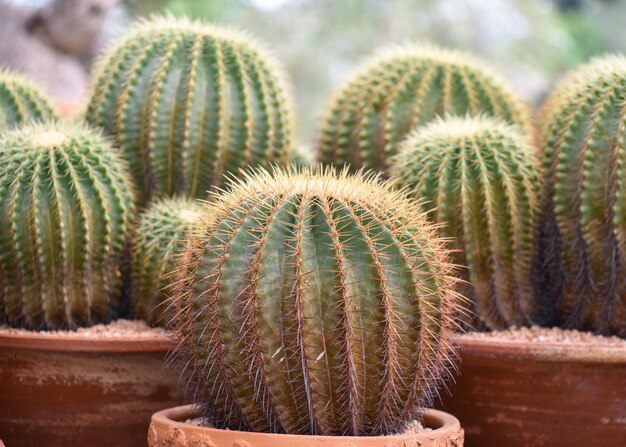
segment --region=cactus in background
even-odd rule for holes
[[[106,321],[116,309],[121,287],[119,264],[134,216],[133,199],[129,178],[124,165],[105,139],[82,126],[52,123],[28,125],[5,133],[0,141],[0,318],[13,326],[50,329],[73,328]]]
[[[176,256],[184,244],[187,234],[200,219],[204,208],[194,200],[182,198],[168,198],[153,203],[141,216],[135,233],[133,245],[131,303],[133,310],[133,315],[151,324],[164,324],[164,308],[163,303],[166,297],[165,289],[171,281],[169,274],[174,268]]]
[[[86,114],[87,121],[101,128],[116,141],[128,162],[140,194],[139,201],[143,206],[152,198],[179,194],[202,198],[212,186],[224,184],[224,173],[236,173],[242,167],[286,163],[292,136],[292,116],[282,73],[255,44],[244,35],[234,31],[184,19],[155,18],[138,24],[99,61]]]
[[[529,129],[529,112],[518,96],[480,62],[463,53],[430,46],[418,45],[386,48],[367,64],[341,89],[334,95],[322,126],[318,150],[319,163],[341,166],[349,164],[353,171],[363,167],[388,174],[389,160],[397,152],[397,146],[415,127],[432,121],[435,117],[449,115],[476,115],[483,114],[500,118]]]
[[[373,435],[392,432],[420,415],[421,405],[429,403],[446,374],[452,346],[452,337],[457,299],[446,251],[416,203],[372,177],[365,178],[327,170],[316,175],[308,171],[258,171],[231,185],[231,191],[216,197],[207,210],[207,217],[181,258],[171,304],[174,316],[171,325],[181,338],[177,351],[192,396],[217,426],[256,431],[335,435]]]
[[[46,121],[58,118],[51,105],[51,102],[46,95],[30,82],[19,75],[8,71],[0,69],[0,132],[10,129],[20,124],[37,121]]]
[[[308,146],[304,145],[296,145],[292,150],[290,158],[290,161],[294,166],[302,168],[310,168],[314,167],[315,163],[315,157],[313,152]]]
[[[442,224],[441,230],[443,237],[450,238],[456,257],[456,263],[465,267],[461,271],[466,283],[464,294],[473,300],[477,316],[489,329],[502,329],[509,326],[544,322],[544,311],[538,303],[532,285],[533,264],[536,252],[534,236],[538,227],[539,205],[536,169],[538,162],[533,156],[525,138],[513,127],[499,120],[485,117],[467,118],[450,117],[444,120],[438,120],[419,128],[402,143],[398,153],[392,161],[391,175],[401,187],[405,187],[430,210],[429,215],[436,224]]]
[[[544,108],[541,146],[543,175],[546,181],[545,223],[550,240],[548,245],[553,275],[552,282],[559,284],[554,297],[559,306],[558,312],[560,325],[626,337],[626,165],[624,161],[626,154],[626,56],[608,56],[594,61],[576,71],[553,91]]]

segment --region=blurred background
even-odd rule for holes
[[[410,40],[431,42],[472,52],[499,70],[530,104],[538,105],[556,80],[566,71],[600,53],[625,51],[626,47],[626,1],[617,0],[115,0],[0,0],[0,64],[27,73],[38,81],[62,104],[79,104],[87,92],[89,66],[110,40],[121,35],[135,18],[157,12],[168,12],[246,29],[266,44],[285,66],[292,84],[299,117],[298,132],[301,143],[311,143],[327,97],[358,65],[361,60],[380,46]]]

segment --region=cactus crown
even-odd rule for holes
[[[128,161],[139,191],[141,204],[145,205],[150,198],[182,194],[192,197],[205,197],[209,187],[222,184],[225,173],[237,173],[241,167],[286,162],[292,137],[292,113],[282,73],[259,46],[240,32],[199,22],[169,17],[156,17],[138,24],[109,50],[98,64],[86,116],[89,122],[104,129],[107,134],[113,136]]]
[[[491,329],[501,329],[510,325],[529,324],[542,317],[543,310],[539,309],[532,286],[532,262],[535,256],[534,237],[536,233],[539,204],[536,192],[538,178],[536,174],[537,163],[525,138],[515,127],[496,119],[485,117],[451,117],[435,121],[418,129],[403,142],[393,161],[391,175],[398,180],[398,185],[408,188],[418,199],[423,200],[432,220],[442,225],[441,232],[452,241],[457,263],[468,268],[461,272],[468,281],[464,295],[472,298],[478,318]]]
[[[439,116],[451,115],[484,114],[501,118],[510,123],[527,126],[529,121],[529,114],[524,104],[498,77],[490,72],[482,63],[463,53],[427,45],[408,44],[384,49],[377,54],[342,88],[333,96],[324,121],[318,146],[318,156],[321,163],[332,164],[340,166],[349,164],[354,171],[362,167],[387,173],[390,158],[396,153],[398,143],[417,126],[428,122]]]
[[[25,78],[17,74],[11,72],[5,69],[0,69],[0,131],[7,130],[12,128],[19,124],[26,123],[32,121],[46,121],[58,118],[51,105],[51,101],[46,96],[46,95]]]
[[[164,317],[164,303],[166,296],[165,289],[172,279],[169,273],[174,269],[176,257],[184,244],[188,232],[192,230],[201,218],[204,208],[195,200],[179,197],[162,199],[155,202],[141,215],[138,226],[135,232],[133,244],[131,301],[134,316],[142,319],[152,324],[156,323],[161,324],[165,323]]]
[[[430,402],[445,374],[451,351],[456,302],[446,251],[415,203],[372,176],[365,178],[327,170],[317,175],[307,170],[267,172],[259,169],[216,198],[207,210],[207,219],[191,241],[180,265],[172,303],[174,318],[171,323],[181,339],[177,350],[191,394],[218,426],[257,431],[339,435],[372,435],[396,431],[403,422],[419,416],[421,404]]]
[[[543,111],[542,142],[542,174],[546,180],[544,233],[550,238],[548,260],[554,274],[550,281],[558,284],[553,297],[558,304],[559,322],[564,326],[626,336],[626,265],[623,261],[626,257],[626,167],[622,161],[626,154],[626,56],[608,56],[593,61],[577,70],[558,86],[547,101]]]
[[[52,123],[28,125],[5,133],[0,141],[0,318],[15,326],[50,329],[71,328],[105,321],[115,310],[120,293],[120,259],[134,213],[132,192],[123,163],[103,138],[82,126]]]

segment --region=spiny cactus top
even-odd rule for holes
[[[528,126],[529,114],[524,104],[501,80],[478,61],[463,53],[425,45],[407,45],[385,49],[370,61],[341,89],[335,94],[325,116],[318,145],[318,156],[321,163],[340,166],[349,164],[354,171],[362,167],[388,173],[389,159],[397,152],[397,144],[418,125],[426,123],[438,116],[452,115],[483,114],[500,117],[508,122],[524,126]]]
[[[578,70],[556,88],[548,100],[543,115],[542,142],[543,174],[546,179],[546,221],[553,231],[546,231],[553,236],[550,246],[555,252],[555,271],[559,273],[552,281],[559,282],[560,272],[564,272],[556,300],[560,305],[559,310],[561,323],[566,326],[626,336],[626,165],[624,161],[626,154],[626,56],[608,56],[594,61]]]
[[[225,173],[237,173],[240,167],[286,162],[292,136],[292,115],[281,71],[254,42],[238,32],[184,19],[156,18],[139,23],[109,50],[97,66],[86,116],[87,120],[115,138],[129,164],[140,194],[140,204],[145,205],[150,198],[183,194],[193,197],[204,197],[212,185],[222,185]]]
[[[0,318],[15,326],[50,329],[71,328],[102,322],[111,316],[117,306],[120,292],[120,259],[134,215],[132,190],[125,166],[106,140],[82,126],[50,123],[30,125],[5,133],[0,141]]]
[[[151,324],[165,324],[164,315],[165,308],[163,304],[166,296],[166,288],[173,278],[170,274],[175,265],[176,256],[184,244],[188,233],[201,218],[204,207],[194,200],[183,198],[166,198],[153,203],[142,215],[135,233],[133,244],[131,298],[134,317],[143,319]]]
[[[19,75],[0,68],[0,132],[10,129],[20,124],[35,121],[45,121],[57,118],[50,101],[42,91],[41,91],[29,81]]]
[[[525,138],[513,127],[499,120],[484,117],[468,118],[451,117],[445,120],[439,120],[417,129],[401,146],[391,169],[392,178],[398,179],[398,185],[408,188],[430,210],[430,218],[441,225],[442,234],[453,241],[457,263],[468,268],[461,271],[468,282],[466,295],[473,299],[479,319],[492,329],[534,322],[542,316],[532,287],[532,265],[536,250],[534,242],[539,214],[537,163]]]
[[[188,248],[179,268],[172,306],[175,317],[172,322],[181,339],[178,351],[190,392],[218,426],[244,430],[333,435],[372,435],[396,431],[404,422],[418,417],[421,404],[428,403],[444,376],[451,351],[451,338],[456,300],[445,249],[416,203],[375,179],[345,174],[278,171],[272,174],[259,170],[245,180],[232,185],[232,191],[218,196],[207,210],[208,217]]]

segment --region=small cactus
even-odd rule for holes
[[[507,87],[501,79],[492,73],[480,62],[463,53],[425,45],[407,45],[385,49],[370,61],[341,89],[334,95],[322,126],[320,140],[318,144],[318,155],[320,163],[342,166],[348,165],[355,171],[363,167],[388,174],[389,160],[397,152],[397,146],[415,127],[429,122],[439,116],[451,115],[482,114],[501,118],[513,124],[528,126],[529,112],[517,95]]]
[[[534,157],[525,137],[515,128],[499,120],[485,117],[451,118],[439,120],[419,128],[403,142],[392,163],[391,176],[398,181],[398,186],[405,187],[430,210],[429,215],[434,222],[441,225],[442,236],[450,238],[456,257],[455,261],[466,268],[461,269],[463,279],[468,280],[464,294],[472,299],[478,319],[490,329],[502,329],[512,325],[523,325],[541,321],[544,311],[537,302],[533,288],[533,264],[536,252],[534,240],[538,226],[539,205],[536,169],[538,162]]]
[[[543,175],[546,180],[545,201],[545,233],[549,238],[547,249],[547,264],[552,266],[550,282],[558,287],[548,287],[554,293],[552,297],[558,305],[559,323],[564,326],[626,337],[626,165],[624,161],[626,154],[626,56],[609,56],[595,60],[573,73],[553,91],[543,110],[541,151]]]
[[[170,272],[174,269],[176,257],[185,242],[187,234],[201,218],[203,210],[202,206],[194,200],[182,198],[166,198],[151,204],[149,208],[141,215],[135,234],[133,244],[131,293],[131,303],[134,316],[142,319],[151,324],[164,324],[164,303],[166,296],[165,289],[171,281]]]
[[[140,195],[139,202],[144,207],[151,198],[178,195],[203,198],[211,187],[223,185],[226,173],[237,173],[242,167],[286,163],[292,136],[292,114],[281,72],[257,46],[254,42],[241,33],[186,19],[155,18],[139,23],[109,50],[97,65],[86,116],[88,122],[103,129],[107,135],[112,136],[128,162]]]
[[[106,321],[117,309],[121,286],[120,263],[134,215],[132,190],[125,166],[105,139],[82,126],[51,123],[28,125],[5,133],[0,140],[0,318],[13,326],[48,329],[74,328]]]
[[[230,191],[216,197],[207,209],[207,218],[189,244],[180,263],[171,305],[174,316],[171,325],[179,335],[178,355],[191,395],[218,427],[267,432],[336,435],[373,435],[397,431],[404,422],[419,417],[422,404],[429,404],[445,374],[452,351],[452,336],[457,299],[444,247],[414,202],[372,177],[365,178],[327,170],[315,175],[306,170],[269,172],[257,170],[243,181],[232,183]]]
[[[45,94],[30,82],[18,74],[12,73],[5,69],[0,69],[0,132],[11,129],[23,123],[52,120],[57,118],[56,113],[51,105],[51,101],[47,98]]]

